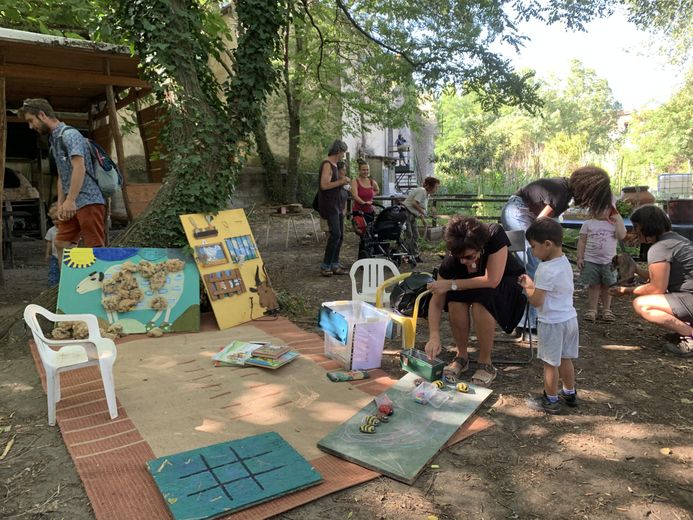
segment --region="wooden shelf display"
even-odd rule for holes
[[[241,273],[239,269],[228,269],[204,275],[204,280],[207,291],[211,300],[215,300],[246,292],[246,288],[241,277]]]
[[[187,240],[195,252],[196,263],[218,324],[221,330],[250,321],[276,309],[276,296],[272,300],[273,292],[258,249],[245,213],[242,209],[233,209],[219,212],[215,215],[191,214],[180,216]]]

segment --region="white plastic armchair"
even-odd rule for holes
[[[113,375],[113,366],[117,353],[115,343],[110,339],[101,337],[96,316],[89,314],[55,314],[35,304],[30,304],[25,308],[24,319],[30,329],[45,370],[48,407],[48,422],[52,427],[56,421],[56,404],[60,399],[60,373],[92,365],[99,367],[104,387],[110,418],[114,419],[118,416]],[[44,335],[37,318],[38,314],[53,323],[64,321],[81,321],[87,324],[89,335],[87,339],[75,339],[59,340],[48,338]]]
[[[392,273],[388,276],[399,276],[400,272],[392,261],[385,259],[360,259],[353,264],[350,270],[350,274],[352,286],[352,301],[361,301],[375,305],[377,288],[388,278],[387,269]],[[361,291],[358,290],[358,284],[356,279],[356,275],[359,269],[363,270],[362,276]]]

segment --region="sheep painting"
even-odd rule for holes
[[[159,327],[165,332],[170,331],[171,324],[169,320],[173,309],[180,299],[184,285],[184,275],[182,271],[176,272],[158,271],[165,273],[165,282],[152,289],[153,281],[152,277],[145,278],[139,270],[134,271],[129,270],[127,263],[112,266],[103,272],[95,271],[86,276],[77,286],[76,290],[78,294],[82,294],[101,289],[103,293],[102,302],[107,312],[109,324],[117,323],[119,319],[119,312],[133,312],[152,309],[151,300],[155,298],[159,301],[164,298],[167,306],[163,308],[158,304],[156,315],[144,325],[147,331],[155,327]],[[131,286],[111,291],[105,290],[113,280],[126,279],[132,278]],[[105,304],[110,300],[117,305],[113,306]],[[127,273],[131,276],[122,276]],[[165,262],[158,264],[164,266]]]

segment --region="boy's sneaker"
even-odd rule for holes
[[[570,407],[578,407],[577,395],[577,391],[573,394],[567,394],[561,389],[558,394],[559,400],[565,404]]]
[[[560,413],[560,405],[559,401],[552,403],[548,398],[545,391],[542,396],[538,396],[528,399],[527,402],[528,407],[536,411],[542,411],[551,415],[555,415]]]

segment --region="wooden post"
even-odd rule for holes
[[[112,85],[106,85],[106,93],[110,126],[115,145],[118,165],[123,178],[122,187],[123,198],[127,216],[129,221],[132,222],[133,218],[130,208],[127,190],[127,171],[125,163],[124,149],[122,140],[122,136],[118,124],[114,90]],[[107,73],[110,75],[110,62],[106,62]]]
[[[7,122],[6,117],[5,76],[0,76],[0,214],[4,208],[4,182],[5,170],[6,148]],[[0,285],[5,287],[4,264],[4,249],[3,232],[4,222],[0,227]],[[0,56],[0,64],[4,61]]]

